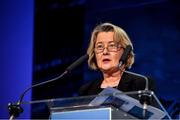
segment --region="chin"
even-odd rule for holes
[[[110,71],[112,70],[112,67],[104,67],[100,69],[103,71],[107,71],[105,72]]]
[[[103,70],[107,70],[112,68],[112,66],[103,66],[101,67]]]
[[[101,66],[101,71],[106,72],[107,72],[110,71],[108,72],[116,70],[117,68],[118,67],[110,66],[103,66],[102,68]]]

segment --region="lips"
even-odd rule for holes
[[[104,62],[102,63],[106,63],[112,61],[110,59],[106,58],[105,57],[102,61]]]

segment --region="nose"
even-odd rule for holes
[[[106,46],[103,51],[103,54],[109,54],[108,48]]]

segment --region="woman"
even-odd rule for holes
[[[133,45],[125,31],[121,28],[117,26],[110,23],[104,23],[95,27],[92,33],[92,34],[88,50],[87,51],[88,56],[89,54],[88,64],[90,68],[95,70],[99,70],[102,72],[103,78],[100,80],[95,80],[91,82],[86,84],[80,88],[80,95],[95,95],[101,92],[104,88],[111,87],[116,88],[120,90],[125,92],[130,91],[144,90],[146,81],[144,78],[124,72],[125,68],[131,68],[131,67],[134,62],[134,56],[133,49],[131,51],[128,57],[127,62],[120,67],[121,68],[118,67],[119,63],[119,61],[124,52],[125,48],[129,45],[133,48]],[[149,79],[149,89],[153,91],[154,91],[154,86],[153,82]]]

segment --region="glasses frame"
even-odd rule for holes
[[[110,44],[109,42],[105,48],[105,45],[104,43],[98,43],[102,45],[102,48],[100,49],[99,50],[97,45],[95,45],[94,52],[97,54],[104,52],[105,49],[107,49],[109,53],[110,52],[117,52],[117,51],[121,49],[119,48],[123,48],[121,45],[121,44],[115,42],[111,42]],[[114,43],[114,46],[112,46],[112,43]],[[114,49],[112,48],[115,47]]]

